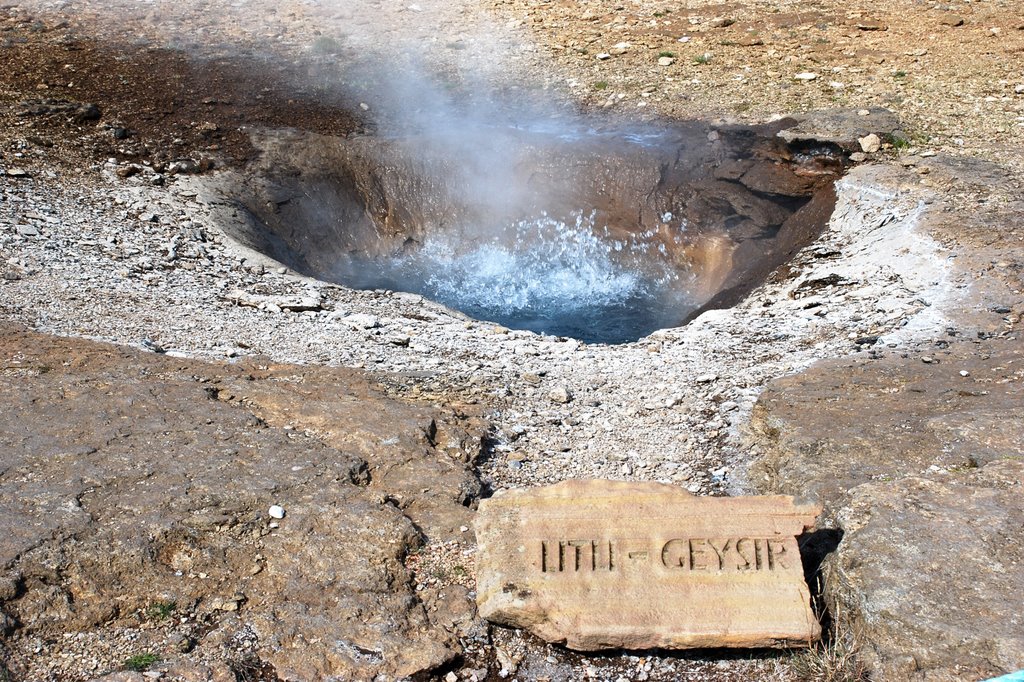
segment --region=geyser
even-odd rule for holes
[[[516,328],[592,342],[617,343],[635,340],[659,328],[677,326],[705,307],[730,305],[820,232],[833,206],[832,182],[842,171],[842,153],[828,146],[788,145],[774,134],[788,122],[759,127],[721,126],[693,123],[668,126],[589,128],[582,126],[452,126],[401,136],[328,137],[295,131],[263,131],[255,136],[263,154],[251,169],[220,179],[227,230],[236,239],[307,275],[359,288],[417,292],[477,318]]]

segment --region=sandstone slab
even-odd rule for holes
[[[506,492],[481,502],[476,524],[478,543],[478,603],[481,616],[493,622],[524,628],[548,641],[563,643],[576,650],[726,647],[804,646],[818,638],[820,629],[810,606],[810,594],[804,579],[796,536],[815,523],[820,507],[795,503],[791,497],[701,498],[666,484],[601,481],[569,481],[541,488]]]

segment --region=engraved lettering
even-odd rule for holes
[[[557,559],[555,555],[555,541],[542,540],[540,550],[540,564],[541,572],[548,573],[575,572],[595,572],[601,570],[614,570],[614,550],[612,541],[584,540],[562,540],[557,542]],[[607,550],[607,558],[602,554]]]
[[[689,561],[691,570],[708,570],[709,568],[705,558],[706,551],[705,546],[708,542],[703,539],[689,539]]]
[[[688,550],[686,540],[676,538],[672,539],[665,543],[662,549],[661,556],[662,564],[668,568],[687,568],[687,556]]]
[[[573,552],[572,561],[572,571],[579,571],[581,566],[581,543],[578,541],[568,541],[567,545],[572,548]]]
[[[718,570],[724,570],[725,566],[725,557],[731,546],[731,540],[726,539],[720,548],[715,546],[715,540],[709,540],[708,544],[715,553],[718,559]]]
[[[791,568],[793,554],[781,538],[670,538],[661,545],[660,561],[663,568],[695,571],[771,571]],[[554,541],[543,540],[540,544],[540,570],[544,573],[575,573],[611,571],[616,569],[616,549],[613,541],[587,539],[557,540],[557,556]],[[641,549],[624,550],[630,566],[642,567],[652,560],[652,551]]]
[[[741,571],[746,571],[751,569],[751,563],[752,557],[750,553],[750,545],[754,543],[748,538],[741,538],[736,541],[735,545],[736,551],[743,563],[737,565],[737,569]],[[744,544],[748,545],[745,551],[744,549]]]
[[[769,568],[771,570],[775,570],[776,564],[784,569],[789,569],[789,558],[787,554],[786,546],[782,540],[773,539],[766,540]]]

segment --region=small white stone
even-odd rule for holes
[[[269,508],[268,513],[271,518],[278,519],[283,519],[285,516],[285,509],[281,506],[277,505],[273,505]]]
[[[465,533],[469,531],[469,529],[467,526],[463,525],[459,527],[460,532]]]
[[[868,153],[876,153],[881,147],[881,140],[878,135],[873,133],[858,139],[859,144],[863,152]]]
[[[659,66],[668,66],[672,65],[675,61],[675,59],[671,57],[666,56],[664,57],[659,57],[658,62]]]
[[[809,81],[814,80],[818,78],[818,74],[811,72],[803,72],[795,75],[794,78],[796,80],[805,81]]]
[[[343,317],[340,322],[354,329],[372,329],[380,326],[379,320],[376,316],[369,314],[357,313]]]
[[[610,59],[611,55],[608,53],[600,53],[596,55],[596,59],[604,61]]]
[[[563,385],[555,386],[548,394],[548,397],[553,403],[564,404],[571,402],[574,396],[569,388]]]
[[[965,370],[961,370],[959,373],[961,377],[966,377],[970,376],[970,372],[969,372]]]

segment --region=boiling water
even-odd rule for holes
[[[620,343],[633,341],[657,329],[677,325],[698,306],[686,293],[689,275],[671,262],[652,232],[642,233],[626,241],[610,238],[607,228],[596,228],[594,215],[580,212],[565,222],[546,215],[519,222],[484,236],[432,234],[417,248],[399,256],[374,260],[352,258],[340,263],[333,279],[356,288],[386,288],[420,294],[479,319],[496,322],[511,328],[574,338],[593,343]],[[677,227],[680,235],[686,225]]]

